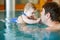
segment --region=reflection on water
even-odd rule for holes
[[[0,32],[0,40],[5,40],[5,36],[4,35],[5,31],[3,30],[1,31]]]
[[[30,24],[17,24],[17,23],[9,23],[9,26],[6,27],[6,29],[4,28],[4,26],[2,26],[3,27],[3,29],[0,31],[0,38],[1,40],[42,40],[43,37],[44,31],[43,32],[41,30],[46,27],[46,26],[42,24],[31,24],[31,25]],[[28,30],[25,31],[21,27],[27,27]],[[7,24],[8,25],[8,24]],[[43,26],[42,25],[43,25]],[[1,29],[1,28],[0,29]]]
[[[5,35],[4,37],[6,27],[4,22],[0,21],[0,40],[5,40]]]
[[[42,40],[42,35],[43,35],[40,31],[40,29],[41,31],[40,26],[42,29],[41,24],[30,24],[32,25],[28,24],[20,24],[14,23],[10,23],[10,26],[6,29],[6,33],[5,36],[6,40]],[[28,30],[24,30],[20,27],[27,27]],[[43,26],[44,26],[44,25],[43,24]]]

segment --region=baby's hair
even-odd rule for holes
[[[30,2],[26,4],[24,8],[24,10],[25,12],[29,10],[30,9],[34,9],[35,11],[36,8],[34,4]]]

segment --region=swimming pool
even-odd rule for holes
[[[17,26],[17,23],[13,22],[7,24],[5,29],[5,24],[3,27],[3,25],[0,21],[0,30],[1,28],[0,33],[0,40],[41,40],[43,38],[39,36],[42,34],[40,33],[40,29],[38,28],[44,28],[45,27],[42,23],[42,25],[40,24],[33,24],[29,25],[31,24],[26,24],[25,26],[32,30],[37,29],[39,29],[39,30],[37,30],[33,32],[28,33],[20,30],[21,28],[19,27],[21,27],[19,23]],[[21,15],[22,13],[21,12],[23,11],[16,11],[15,13],[15,17],[17,17]],[[2,12],[1,15],[2,13],[1,18],[2,20],[2,17],[6,16],[6,15],[5,11],[4,14]],[[43,27],[41,26],[43,25]],[[5,16],[2,16],[3,15]],[[4,17],[4,19],[5,19],[5,18]],[[24,25],[24,24],[23,23],[23,25]],[[1,25],[2,25],[2,26],[1,27]]]
[[[21,24],[17,24],[16,22],[11,22],[11,23],[9,23],[5,26],[5,23],[0,22],[0,40],[42,40],[44,38],[44,40],[48,40],[48,38],[49,38],[49,40],[57,40],[57,39],[60,40],[60,34],[59,34],[60,32],[57,34],[57,32],[54,32],[49,36],[49,34],[47,34],[47,32],[43,29],[46,28],[46,25],[43,24],[26,24],[26,25],[23,24],[24,26],[28,27],[28,29],[35,30],[35,31],[32,31],[33,32],[28,33],[21,30],[20,30],[21,28],[20,27],[21,27]],[[17,17],[21,15],[21,12],[19,11],[16,12],[16,16],[15,17]],[[4,15],[2,16],[3,13],[0,13],[1,14],[0,18],[6,19],[5,18],[3,18],[4,17]],[[41,30],[43,30],[42,32]],[[45,36],[47,36],[47,38]],[[44,35],[44,34],[46,34]],[[6,15],[5,15],[6,16]],[[8,25],[9,25],[9,26]],[[36,29],[36,30],[35,29]],[[59,34],[59,35],[58,35]],[[50,38],[49,37],[50,37]],[[58,38],[59,38],[59,39]]]
[[[25,26],[29,28],[30,29],[35,30],[33,29],[38,29],[34,31],[29,33],[19,30],[21,29],[20,26],[21,28],[20,24],[14,23],[10,23],[6,25],[10,25],[5,28],[3,28],[0,32],[0,36],[1,34],[0,39],[3,40],[42,40],[42,33],[40,31],[40,27],[43,28],[45,27],[45,25],[41,24],[26,24]],[[0,30],[2,28],[1,26]],[[43,25],[43,27],[41,26]],[[4,30],[3,31],[3,29],[4,29]]]

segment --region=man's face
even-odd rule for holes
[[[44,7],[41,12],[41,21],[44,23],[46,23],[46,19],[45,10]]]

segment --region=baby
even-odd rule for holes
[[[29,3],[28,3],[25,5],[24,12],[21,16],[18,17],[17,22],[18,23],[26,23],[31,24],[38,23],[40,20],[40,18],[37,18],[34,13],[36,9],[34,5],[35,4]]]
[[[17,22],[18,23],[20,23],[19,26],[20,24],[19,29],[20,31],[29,32],[33,31],[29,28],[27,27],[26,26],[25,24],[27,23],[28,24],[32,24],[39,23],[40,19],[40,16],[38,19],[35,15],[36,9],[34,5],[35,4],[29,3],[28,3],[25,5],[24,12],[21,16],[18,17]]]

